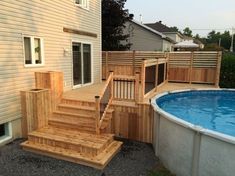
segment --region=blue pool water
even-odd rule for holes
[[[235,91],[223,90],[217,90],[213,91],[193,91],[174,93],[163,96],[156,100],[157,105],[162,109],[167,112],[179,118],[188,122],[202,127],[208,129],[229,135],[235,137]]]

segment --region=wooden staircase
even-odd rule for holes
[[[29,151],[59,159],[61,159],[80,164],[88,166],[99,169],[103,169],[117,152],[118,152],[122,144],[121,142],[114,140],[112,135],[108,134],[104,134],[98,135],[92,134],[82,133],[77,130],[70,130],[50,126],[40,129],[29,134],[28,141],[21,144],[24,149]]]
[[[106,133],[111,121],[112,117],[113,110],[108,109],[104,120],[101,127],[101,134],[97,135],[96,133],[95,106],[95,102],[89,102],[70,99],[62,98],[56,109],[49,118],[48,122],[48,126],[29,133],[28,137],[28,141],[22,143],[22,147],[26,150],[49,156],[56,158],[65,160],[88,166],[93,167],[99,169],[103,169],[112,158],[119,150],[123,142],[115,141],[112,136],[114,135]]]

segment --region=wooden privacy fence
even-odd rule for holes
[[[219,83],[220,69],[222,53],[220,52],[170,52],[168,58],[169,56],[169,65],[168,76],[169,74],[168,80],[171,81],[178,82],[199,83],[203,83],[214,84],[219,87]]]
[[[148,74],[153,73],[153,67],[150,69],[151,66],[143,67],[145,60],[156,60],[160,61],[155,65],[160,65],[155,69],[165,70],[160,72],[164,72],[164,77],[163,82],[167,81],[178,82],[199,83],[214,84],[218,87],[219,83],[220,69],[222,53],[220,52],[215,52],[198,51],[192,52],[157,52],[135,51],[108,51],[106,52],[102,52],[102,79],[107,79],[109,71],[113,71],[115,76],[116,75],[134,76],[136,72],[140,72],[140,79],[141,81],[145,80],[149,78]],[[160,60],[165,59],[164,64],[165,65],[161,65]],[[162,80],[156,80],[154,81],[159,84]],[[145,89],[141,89],[143,90],[145,95]],[[156,78],[156,76],[151,76]],[[156,71],[156,73],[160,73]]]
[[[108,51],[106,52],[102,52],[102,79],[106,79],[109,74],[109,71],[113,71],[115,75],[119,75],[134,76],[137,71],[141,74],[141,68],[143,61],[143,59],[147,59],[162,58],[166,57],[166,53],[160,52],[150,52],[130,51]]]

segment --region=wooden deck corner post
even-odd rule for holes
[[[135,102],[138,103],[140,98],[139,95],[140,95],[139,92],[139,80],[140,74],[141,73],[137,72],[135,74]]]
[[[100,123],[100,96],[95,96],[95,114],[96,128],[96,134],[100,134],[99,121]]]
[[[109,75],[108,76],[109,70],[108,65],[109,53],[107,50],[105,53],[105,72],[106,70],[105,77],[106,81],[107,80]]]
[[[222,58],[222,53],[220,50],[217,54],[217,60],[216,71],[215,82],[215,86],[218,87],[219,87],[220,77],[221,62]]]
[[[170,52],[167,53],[167,59],[166,57],[167,61],[167,82],[169,82],[169,78],[170,64]]]
[[[158,58],[157,61],[155,74],[155,91],[157,91],[158,83],[158,77],[159,67]]]
[[[146,59],[144,59],[142,60],[141,73],[141,89],[142,87],[141,94],[141,101],[145,100],[144,99],[145,91],[145,81],[146,67]]]
[[[135,64],[136,51],[134,49],[132,56],[132,67],[133,67],[132,71],[133,73],[133,77],[135,74],[135,68],[136,62]]]
[[[114,89],[113,86],[114,82],[113,84],[114,80],[114,72],[112,71],[110,71],[110,74],[112,78],[110,84],[111,82],[110,87],[110,95],[111,93],[110,97],[111,95],[111,100],[113,100],[114,91],[113,93]]]
[[[194,53],[194,51],[191,52],[190,62],[189,75],[189,83],[192,84],[192,79],[193,67]]]

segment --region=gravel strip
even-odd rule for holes
[[[151,170],[158,164],[158,160],[155,156],[151,145],[134,141],[124,140],[124,144],[121,150],[112,160],[106,168],[102,171],[83,166],[76,164],[39,155],[35,154],[22,150],[19,144],[24,141],[22,140],[17,140],[7,145],[0,148],[0,176],[130,176],[143,176],[148,175],[150,170]]]

